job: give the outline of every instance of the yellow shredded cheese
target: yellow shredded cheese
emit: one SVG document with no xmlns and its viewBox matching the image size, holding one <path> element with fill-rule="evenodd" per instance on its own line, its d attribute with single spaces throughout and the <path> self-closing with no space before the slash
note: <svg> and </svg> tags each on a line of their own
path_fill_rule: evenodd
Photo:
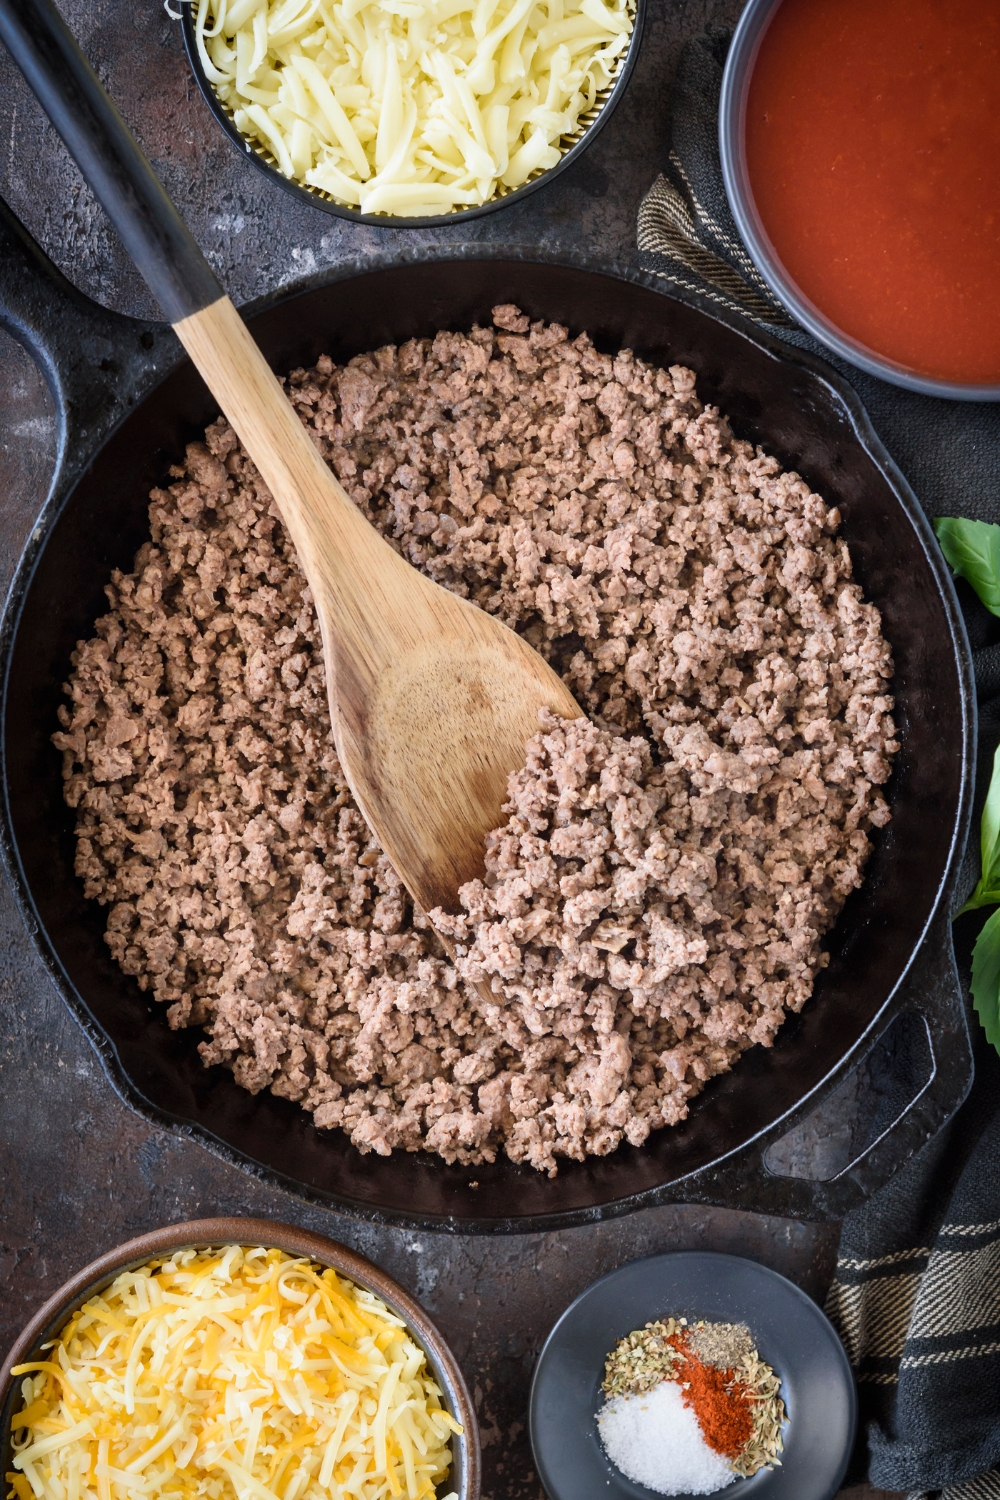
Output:
<svg viewBox="0 0 1000 1500">
<path fill-rule="evenodd" d="M 482 203 L 556 164 L 563 149 L 582 131 L 624 60 L 633 26 L 633 0 L 338 0 L 197 0 L 196 40 L 204 71 L 241 132 L 262 147 L 285 175 L 365 212 L 417 217 Z"/>
<path fill-rule="evenodd" d="M 329 1500 L 333 1498 L 430 1500 L 451 1466 L 450 1437 L 462 1430 L 441 1404 L 441 1393 L 407 1327 L 380 1299 L 330 1270 L 272 1249 L 229 1246 L 205 1251 L 183 1250 L 123 1274 L 75 1313 L 41 1360 L 16 1367 L 24 1405 L 12 1421 L 13 1471 L 7 1474 L 9 1500 Z"/>
</svg>

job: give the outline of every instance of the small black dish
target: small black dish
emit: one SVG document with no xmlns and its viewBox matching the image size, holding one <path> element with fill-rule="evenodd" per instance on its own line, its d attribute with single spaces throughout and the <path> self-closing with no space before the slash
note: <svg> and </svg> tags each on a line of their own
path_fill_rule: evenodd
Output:
<svg viewBox="0 0 1000 1500">
<path fill-rule="evenodd" d="M 549 1334 L 535 1367 L 530 1398 L 530 1432 L 534 1459 L 550 1500 L 658 1500 L 654 1492 L 626 1478 L 607 1458 L 598 1435 L 596 1416 L 604 1400 L 600 1387 L 605 1359 L 619 1338 L 657 1318 L 671 1316 L 748 1324 L 761 1356 L 780 1376 L 786 1410 L 780 1466 L 734 1482 L 715 1494 L 729 1500 L 832 1500 L 843 1478 L 856 1434 L 857 1406 L 853 1375 L 841 1342 L 819 1307 L 798 1287 L 770 1269 L 743 1258 L 711 1252 L 675 1252 L 635 1261 L 594 1282 L 565 1312 Z"/>
</svg>

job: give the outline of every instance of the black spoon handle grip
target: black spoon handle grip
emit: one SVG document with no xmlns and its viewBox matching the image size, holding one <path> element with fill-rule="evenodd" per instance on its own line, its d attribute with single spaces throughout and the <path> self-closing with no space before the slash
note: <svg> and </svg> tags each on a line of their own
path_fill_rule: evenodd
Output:
<svg viewBox="0 0 1000 1500">
<path fill-rule="evenodd" d="M 174 324 L 214 303 L 224 294 L 219 282 L 135 140 L 51 0 L 0 0 L 0 35 L 122 239 L 128 251 L 169 321 Z"/>
</svg>

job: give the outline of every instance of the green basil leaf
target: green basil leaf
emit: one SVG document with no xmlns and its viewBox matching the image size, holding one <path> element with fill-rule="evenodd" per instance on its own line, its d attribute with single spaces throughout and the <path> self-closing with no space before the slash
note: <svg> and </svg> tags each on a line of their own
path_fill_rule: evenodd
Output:
<svg viewBox="0 0 1000 1500">
<path fill-rule="evenodd" d="M 962 908 L 962 912 L 988 905 L 1000 903 L 1000 745 L 994 755 L 992 777 L 981 820 L 981 876 L 972 895 Z"/>
<path fill-rule="evenodd" d="M 995 615 L 1000 616 L 1000 526 L 979 521 L 952 517 L 940 517 L 933 522 L 934 529 L 945 557 L 955 573 L 967 579 L 985 606 Z"/>
<path fill-rule="evenodd" d="M 973 910 L 980 909 L 987 906 L 1000 904 L 1000 890 L 991 889 L 985 886 L 981 878 L 969 899 L 957 913 L 956 917 Z"/>
<path fill-rule="evenodd" d="M 989 1041 L 1000 1053 L 1000 908 L 987 920 L 978 937 L 973 951 L 972 970 L 972 993 L 974 1005 Z"/>
</svg>

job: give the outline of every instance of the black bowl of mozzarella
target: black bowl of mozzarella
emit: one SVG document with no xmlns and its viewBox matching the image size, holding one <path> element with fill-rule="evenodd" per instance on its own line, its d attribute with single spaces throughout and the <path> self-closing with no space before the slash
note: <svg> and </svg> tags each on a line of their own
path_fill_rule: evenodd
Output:
<svg viewBox="0 0 1000 1500">
<path fill-rule="evenodd" d="M 609 118 L 624 92 L 641 43 L 646 0 L 378 0 L 334 6 L 323 0 L 182 0 L 181 17 L 186 50 L 197 83 L 219 125 L 248 159 L 293 195 L 339 217 L 383 226 L 430 227 L 472 218 L 521 200 L 579 159 Z"/>
</svg>

